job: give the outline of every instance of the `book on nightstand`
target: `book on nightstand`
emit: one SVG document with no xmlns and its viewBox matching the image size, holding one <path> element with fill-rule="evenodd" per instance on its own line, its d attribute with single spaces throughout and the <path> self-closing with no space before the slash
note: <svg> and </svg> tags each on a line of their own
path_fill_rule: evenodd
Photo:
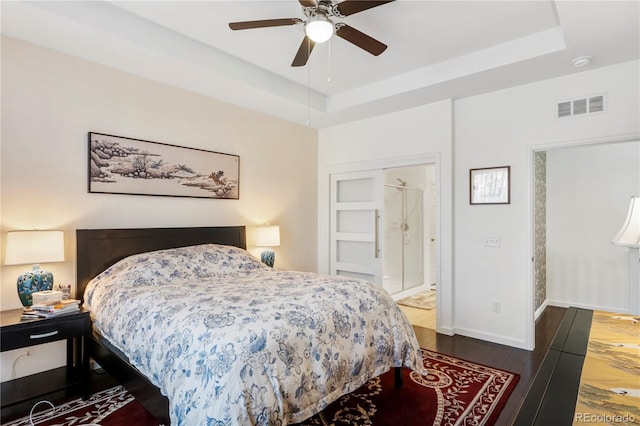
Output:
<svg viewBox="0 0 640 426">
<path fill-rule="evenodd" d="M 55 304 L 36 304 L 32 305 L 32 311 L 30 315 L 36 314 L 39 317 L 48 318 L 60 315 L 77 312 L 80 310 L 80 300 L 70 299 L 59 301 L 59 302 Z"/>
</svg>

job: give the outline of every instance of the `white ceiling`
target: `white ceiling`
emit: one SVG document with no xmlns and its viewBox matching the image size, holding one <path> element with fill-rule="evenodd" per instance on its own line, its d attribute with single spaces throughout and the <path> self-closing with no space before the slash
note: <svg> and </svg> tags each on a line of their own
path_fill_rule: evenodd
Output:
<svg viewBox="0 0 640 426">
<path fill-rule="evenodd" d="M 306 67 L 290 67 L 291 62 L 303 38 L 303 25 L 231 31 L 228 22 L 280 18 L 305 18 L 298 0 L 230 1 L 1 1 L 2 34 L 24 40 L 131 73 L 267 113 L 287 120 L 320 128 L 449 98 L 459 98 L 640 58 L 640 1 L 455 1 L 399 0 L 349 16 L 340 20 L 388 45 L 388 49 L 377 58 L 338 37 L 333 37 L 329 43 L 316 46 Z M 584 68 L 574 68 L 570 60 L 583 55 L 592 56 L 592 62 Z"/>
</svg>

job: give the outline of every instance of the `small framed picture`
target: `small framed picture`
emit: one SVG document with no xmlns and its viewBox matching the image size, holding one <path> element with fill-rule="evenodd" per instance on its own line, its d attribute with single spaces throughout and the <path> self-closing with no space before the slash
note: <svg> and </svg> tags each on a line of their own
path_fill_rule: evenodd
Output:
<svg viewBox="0 0 640 426">
<path fill-rule="evenodd" d="M 510 204 L 510 166 L 504 166 L 500 167 L 495 167 L 470 169 L 470 204 Z"/>
</svg>

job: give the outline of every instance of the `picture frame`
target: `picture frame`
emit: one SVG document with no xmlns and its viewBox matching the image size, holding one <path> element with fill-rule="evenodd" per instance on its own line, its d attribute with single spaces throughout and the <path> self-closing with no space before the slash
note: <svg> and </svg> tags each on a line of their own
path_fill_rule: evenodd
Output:
<svg viewBox="0 0 640 426">
<path fill-rule="evenodd" d="M 510 166 L 502 166 L 498 167 L 493 167 L 470 169 L 470 205 L 489 204 L 510 204 Z"/>
<path fill-rule="evenodd" d="M 99 193 L 225 199 L 239 200 L 239 156 L 211 151 L 94 132 L 88 132 L 88 193 Z"/>
</svg>

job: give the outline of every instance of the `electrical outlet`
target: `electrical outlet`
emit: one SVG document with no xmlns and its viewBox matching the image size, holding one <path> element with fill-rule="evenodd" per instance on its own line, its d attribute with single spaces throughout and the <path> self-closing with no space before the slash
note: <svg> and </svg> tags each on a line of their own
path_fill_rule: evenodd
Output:
<svg viewBox="0 0 640 426">
<path fill-rule="evenodd" d="M 501 245 L 501 236 L 497 235 L 489 235 L 484 237 L 484 246 L 487 247 L 500 247 Z"/>
<path fill-rule="evenodd" d="M 501 302 L 498 300 L 494 300 L 492 303 L 492 311 L 496 313 L 500 313 L 501 311 Z"/>
</svg>

